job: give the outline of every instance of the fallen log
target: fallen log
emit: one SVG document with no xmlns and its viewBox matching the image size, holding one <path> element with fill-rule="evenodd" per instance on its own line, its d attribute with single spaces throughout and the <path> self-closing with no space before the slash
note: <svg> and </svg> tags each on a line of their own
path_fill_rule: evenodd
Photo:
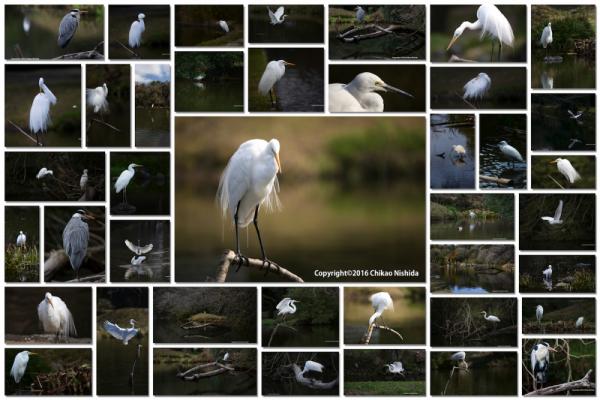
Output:
<svg viewBox="0 0 600 400">
<path fill-rule="evenodd" d="M 539 389 L 525 394 L 525 396 L 555 395 L 556 394 L 563 393 L 568 391 L 586 389 L 595 390 L 595 383 L 590 381 L 592 370 L 590 369 L 585 375 L 584 377 L 576 381 L 568 382 Z"/>
</svg>

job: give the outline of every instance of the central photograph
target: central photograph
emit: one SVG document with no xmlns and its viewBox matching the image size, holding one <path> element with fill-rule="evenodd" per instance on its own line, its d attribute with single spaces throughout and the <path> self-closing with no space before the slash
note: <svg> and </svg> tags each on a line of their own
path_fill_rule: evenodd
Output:
<svg viewBox="0 0 600 400">
<path fill-rule="evenodd" d="M 425 206 L 422 201 L 425 195 L 425 119 L 420 117 L 385 118 L 375 117 L 177 117 L 176 124 L 175 190 L 176 194 L 176 263 L 175 280 L 181 282 L 425 282 Z"/>
</svg>

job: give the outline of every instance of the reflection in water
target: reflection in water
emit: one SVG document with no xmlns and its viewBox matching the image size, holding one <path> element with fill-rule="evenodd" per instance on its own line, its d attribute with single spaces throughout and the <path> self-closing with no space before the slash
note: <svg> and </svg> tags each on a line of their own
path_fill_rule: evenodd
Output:
<svg viewBox="0 0 600 400">
<path fill-rule="evenodd" d="M 110 111 L 105 121 L 119 129 L 119 131 L 114 130 L 101 122 L 93 121 L 93 119 L 102 121 L 105 119 L 93 113 L 93 110 L 88 108 L 86 116 L 88 127 L 86 133 L 87 145 L 90 146 L 122 147 L 130 145 L 130 109 L 129 102 L 125 104 L 114 102 L 109 103 Z"/>
<path fill-rule="evenodd" d="M 474 265 L 470 268 L 464 267 L 445 267 L 441 265 L 431 264 L 431 286 L 433 292 L 448 292 L 458 294 L 473 294 L 500 293 L 512 292 L 514 289 L 514 273 L 505 271 L 490 266 L 478 265 Z"/>
<path fill-rule="evenodd" d="M 135 143 L 137 147 L 168 147 L 170 143 L 170 111 L 166 108 L 136 108 L 135 112 L 136 130 Z"/>
<path fill-rule="evenodd" d="M 432 240 L 510 240 L 514 237 L 513 226 L 513 222 L 508 220 L 500 219 L 492 220 L 479 220 L 473 223 L 462 220 L 449 222 L 443 221 L 444 222 L 432 221 L 430 229 Z M 470 223 L 474 225 L 472 229 Z M 469 230 L 464 228 L 469 226 Z"/>
<path fill-rule="evenodd" d="M 223 374 L 218 375 L 208 378 L 191 381 L 187 381 L 177 377 L 177 373 L 180 372 L 177 365 L 163 364 L 159 364 L 155 363 L 153 370 L 153 386 L 155 395 L 169 395 L 173 396 L 180 395 L 256 395 L 256 375 L 249 372 L 237 371 L 235 373 Z"/>
<path fill-rule="evenodd" d="M 244 110 L 243 89 L 243 80 L 235 80 L 215 82 L 205 82 L 198 87 L 194 81 L 183 79 L 177 79 L 175 90 L 175 107 L 177 111 L 212 111 L 235 112 L 241 112 Z"/>
<path fill-rule="evenodd" d="M 306 325 L 297 327 L 301 334 L 296 331 L 281 328 L 277 330 L 277 334 L 273 338 L 270 345 L 272 347 L 337 347 L 339 343 L 338 336 L 338 325 Z M 273 331 L 273 327 L 263 327 L 263 344 L 267 344 Z"/>
<path fill-rule="evenodd" d="M 97 340 L 97 353 L 103 355 L 97 357 L 97 388 L 99 395 L 147 395 L 149 390 L 148 387 L 148 342 L 147 338 L 140 340 L 136 338 L 131 341 L 126 347 L 119 341 L 112 338 L 106 338 L 99 336 Z M 141 353 L 141 357 L 136 361 L 133 385 L 129 384 L 133 362 L 136 358 L 138 349 L 138 344 L 142 344 Z"/>
<path fill-rule="evenodd" d="M 569 88 L 586 88 L 590 89 L 595 88 L 595 65 L 593 61 L 585 58 L 574 55 L 566 54 L 562 55 L 562 62 L 558 63 L 546 63 L 542 54 L 533 54 L 532 69 L 532 84 L 534 88 L 554 89 Z"/>
<path fill-rule="evenodd" d="M 515 396 L 517 393 L 517 369 L 515 364 L 514 368 L 492 366 L 481 368 L 471 368 L 468 372 L 463 370 L 456 371 L 446 389 L 446 395 L 450 396 L 463 395 L 476 395 L 480 396 L 493 395 L 510 395 Z M 450 370 L 431 369 L 431 394 L 435 396 L 443 393 L 450 374 Z"/>
<path fill-rule="evenodd" d="M 264 9 L 264 15 L 252 13 L 249 16 L 249 41 L 252 43 L 323 43 L 323 16 L 311 18 L 312 17 L 288 15 L 283 24 L 275 25 L 271 25 L 268 21 L 267 10 Z M 286 6 L 286 14 L 290 8 Z M 261 12 L 264 8 L 260 7 Z"/>
</svg>

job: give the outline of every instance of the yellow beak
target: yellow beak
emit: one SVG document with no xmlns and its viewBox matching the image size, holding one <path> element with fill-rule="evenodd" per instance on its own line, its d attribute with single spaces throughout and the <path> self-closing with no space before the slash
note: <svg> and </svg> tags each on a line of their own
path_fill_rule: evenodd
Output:
<svg viewBox="0 0 600 400">
<path fill-rule="evenodd" d="M 448 46 L 447 47 L 446 51 L 448 51 L 456 41 L 458 38 L 458 36 L 454 37 L 453 37 L 450 42 Z"/>
<path fill-rule="evenodd" d="M 549 162 L 550 164 L 554 164 L 558 162 L 557 160 L 554 160 Z"/>
<path fill-rule="evenodd" d="M 287 66 L 295 66 L 295 64 L 285 61 L 284 60 L 284 64 Z"/>
<path fill-rule="evenodd" d="M 278 169 L 278 173 L 282 173 L 281 163 L 279 155 L 279 153 L 276 153 L 275 158 Z"/>
</svg>

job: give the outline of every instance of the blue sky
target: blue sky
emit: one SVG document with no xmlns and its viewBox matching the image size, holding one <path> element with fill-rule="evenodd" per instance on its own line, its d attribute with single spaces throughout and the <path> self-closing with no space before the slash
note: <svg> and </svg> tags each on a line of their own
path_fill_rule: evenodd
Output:
<svg viewBox="0 0 600 400">
<path fill-rule="evenodd" d="M 170 81 L 170 66 L 167 64 L 139 64 L 135 66 L 135 82 L 145 84 L 154 81 L 166 82 Z"/>
</svg>

